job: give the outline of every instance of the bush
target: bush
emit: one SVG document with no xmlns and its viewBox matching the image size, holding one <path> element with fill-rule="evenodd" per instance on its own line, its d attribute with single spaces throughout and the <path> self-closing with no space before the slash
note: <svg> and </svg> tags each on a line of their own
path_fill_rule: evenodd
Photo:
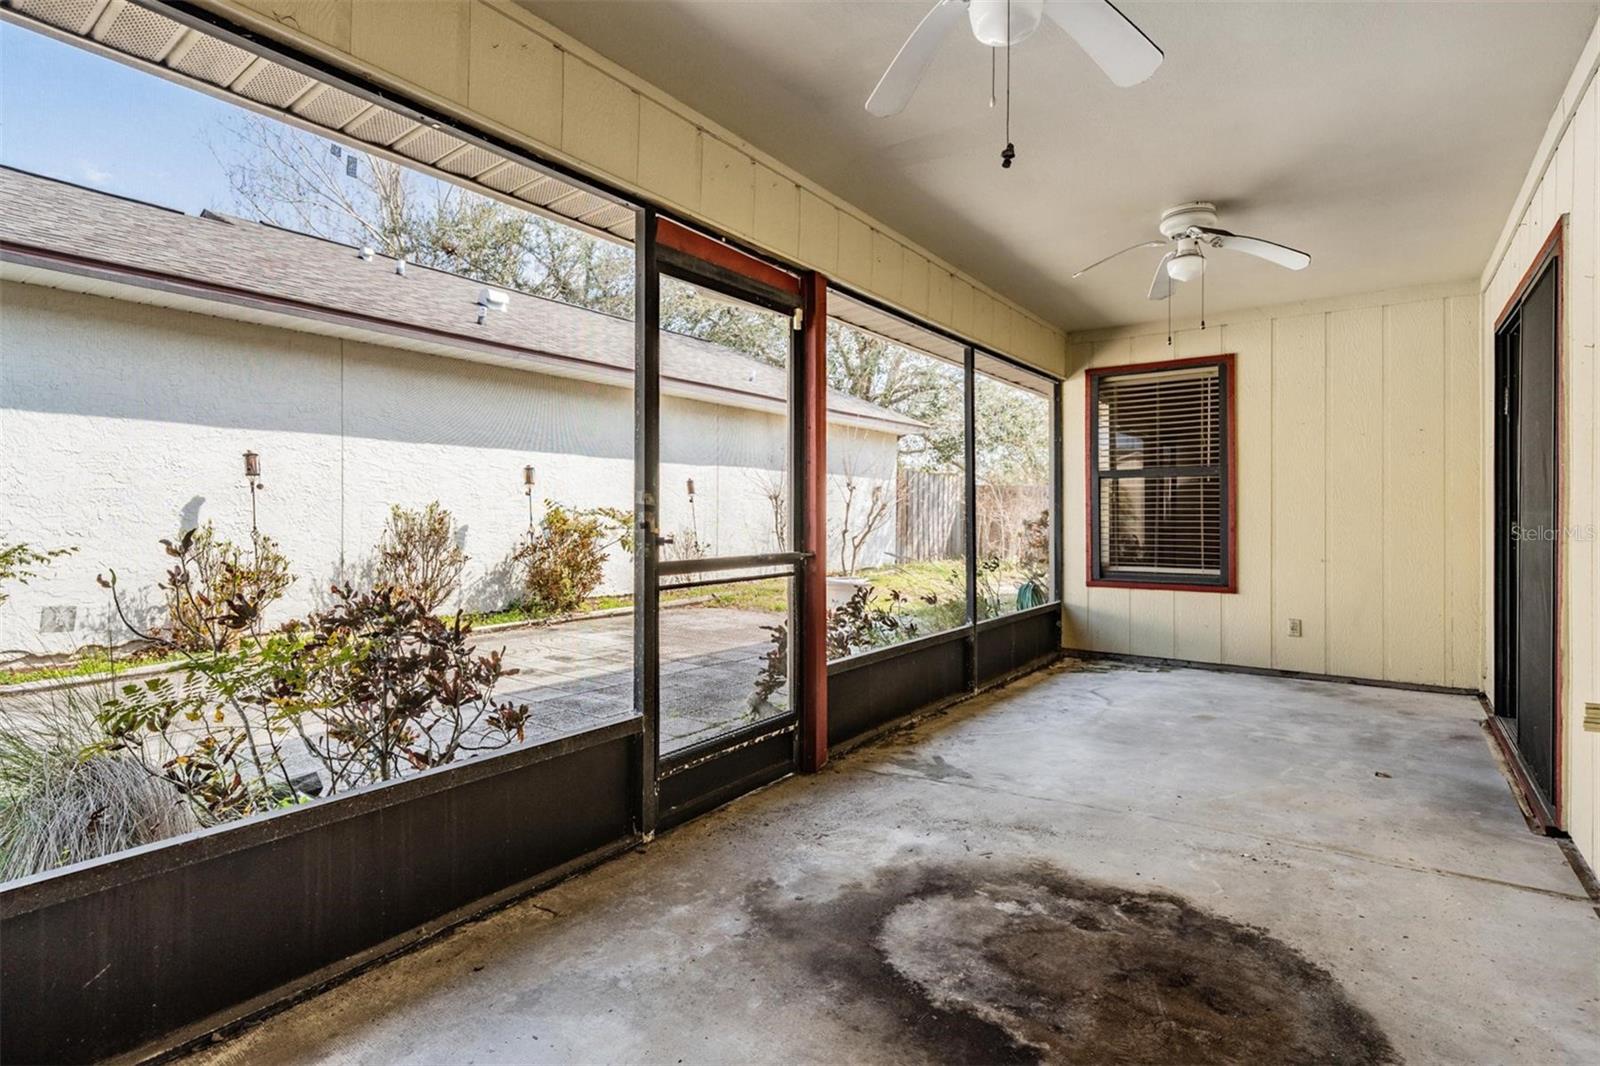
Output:
<svg viewBox="0 0 1600 1066">
<path fill-rule="evenodd" d="M 160 676 L 122 685 L 118 696 L 106 700 L 98 719 L 109 749 L 137 757 L 148 773 L 169 784 L 187 799 L 200 822 L 214 824 L 451 762 L 462 755 L 502 747 L 524 738 L 529 706 L 494 699 L 494 687 L 509 673 L 497 652 L 480 656 L 469 642 L 470 625 L 442 623 L 416 598 L 390 586 L 360 593 L 347 586 L 333 588 L 334 605 L 278 632 L 206 654 L 191 654 L 179 678 Z M 320 774 L 294 775 L 287 764 L 288 746 L 295 740 L 320 767 Z"/>
<path fill-rule="evenodd" d="M 874 586 L 862 585 L 855 590 L 850 599 L 831 612 L 828 617 L 827 640 L 829 658 L 839 658 L 867 648 L 884 646 L 913 638 L 919 630 L 916 621 L 904 615 L 901 610 L 908 599 L 897 590 L 889 590 L 886 603 L 874 603 Z M 932 596 L 920 597 L 926 604 L 933 605 L 938 601 Z"/>
<path fill-rule="evenodd" d="M 211 523 L 186 531 L 177 543 L 162 540 L 166 553 L 178 562 L 162 585 L 167 607 L 167 628 L 163 641 L 184 651 L 205 651 L 230 646 L 259 624 L 263 610 L 282 596 L 294 579 L 289 574 L 287 561 L 273 540 L 253 529 L 249 551 L 217 535 Z"/>
<path fill-rule="evenodd" d="M 517 672 L 503 667 L 500 651 L 479 656 L 468 640 L 472 628 L 459 617 L 448 626 L 432 614 L 421 600 L 393 586 L 358 593 L 347 587 L 334 589 L 335 605 L 310 617 L 301 640 L 270 643 L 265 653 L 269 681 L 262 702 L 275 716 L 291 723 L 328 777 L 330 793 L 452 762 L 461 754 L 498 748 L 524 739 L 529 706 L 494 700 L 494 689 L 501 679 Z"/>
<path fill-rule="evenodd" d="M 579 609 L 603 580 L 603 567 L 612 546 L 620 544 L 626 550 L 632 550 L 631 515 L 615 509 L 569 510 L 558 504 L 548 505 L 538 533 L 513 556 L 522 572 L 524 607 L 537 616 L 569 614 Z"/>
<path fill-rule="evenodd" d="M 17 708 L 0 727 L 0 881 L 24 877 L 62 865 L 107 855 L 190 831 L 198 825 L 180 793 L 166 782 L 151 776 L 134 756 L 106 749 L 97 720 L 99 705 L 77 690 L 64 690 L 39 703 Z"/>
<path fill-rule="evenodd" d="M 862 585 L 855 590 L 850 599 L 828 614 L 826 641 L 829 660 L 840 658 L 869 648 L 885 646 L 914 638 L 919 631 L 918 621 L 905 612 L 911 599 L 897 590 L 888 590 L 883 602 L 874 603 L 875 588 L 870 585 Z M 762 664 L 748 701 L 749 714 L 756 717 L 770 702 L 770 697 L 787 683 L 789 662 L 789 637 L 787 623 L 760 627 L 769 633 L 770 648 L 762 657 Z M 935 595 L 915 597 L 929 607 L 940 609 L 940 602 Z"/>
<path fill-rule="evenodd" d="M 429 613 L 436 613 L 457 589 L 468 556 L 458 544 L 457 529 L 451 513 L 434 501 L 419 511 L 393 506 L 377 548 L 376 584 L 395 588 L 420 602 Z"/>
</svg>

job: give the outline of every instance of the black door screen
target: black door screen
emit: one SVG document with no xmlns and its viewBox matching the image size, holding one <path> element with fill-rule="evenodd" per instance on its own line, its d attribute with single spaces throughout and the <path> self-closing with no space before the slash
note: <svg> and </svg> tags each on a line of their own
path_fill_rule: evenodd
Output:
<svg viewBox="0 0 1600 1066">
<path fill-rule="evenodd" d="M 1513 719 L 1515 743 L 1533 782 L 1548 803 L 1556 799 L 1556 589 L 1559 530 L 1557 464 L 1558 261 L 1553 259 L 1497 334 L 1499 395 L 1497 477 L 1497 714 Z"/>
</svg>

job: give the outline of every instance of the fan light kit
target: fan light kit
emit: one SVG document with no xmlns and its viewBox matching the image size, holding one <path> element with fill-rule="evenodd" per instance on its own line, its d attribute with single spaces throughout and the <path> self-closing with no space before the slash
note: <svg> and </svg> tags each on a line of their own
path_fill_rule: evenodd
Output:
<svg viewBox="0 0 1600 1066">
<path fill-rule="evenodd" d="M 1002 167 L 1010 168 L 1016 154 L 1009 132 L 1011 47 L 1034 35 L 1046 15 L 1065 31 L 1118 87 L 1132 86 L 1148 79 L 1162 62 L 1163 52 L 1133 23 L 1107 0 L 939 0 L 911 33 L 866 101 L 866 110 L 880 118 L 896 114 L 905 109 L 941 44 L 965 13 L 974 38 L 992 49 L 1007 49 L 1006 104 L 1007 145 L 1002 153 Z M 990 105 L 994 103 L 994 61 L 992 56 Z"/>
</svg>

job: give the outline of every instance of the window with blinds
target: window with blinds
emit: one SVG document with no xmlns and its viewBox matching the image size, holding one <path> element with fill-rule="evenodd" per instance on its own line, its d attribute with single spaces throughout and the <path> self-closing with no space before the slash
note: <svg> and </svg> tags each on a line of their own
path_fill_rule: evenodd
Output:
<svg viewBox="0 0 1600 1066">
<path fill-rule="evenodd" d="M 1233 589 L 1231 402 L 1232 357 L 1220 357 L 1090 371 L 1090 582 L 1096 584 Z"/>
</svg>

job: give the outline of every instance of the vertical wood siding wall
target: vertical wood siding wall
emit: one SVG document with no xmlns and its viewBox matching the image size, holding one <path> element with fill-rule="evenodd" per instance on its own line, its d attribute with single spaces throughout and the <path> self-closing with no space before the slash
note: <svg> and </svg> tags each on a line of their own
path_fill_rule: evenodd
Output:
<svg viewBox="0 0 1600 1066">
<path fill-rule="evenodd" d="M 1565 680 L 1564 729 L 1560 738 L 1564 818 L 1572 838 L 1591 864 L 1600 866 L 1600 734 L 1582 730 L 1584 703 L 1600 701 L 1600 546 L 1595 541 L 1600 512 L 1595 500 L 1600 480 L 1595 411 L 1600 407 L 1600 374 L 1596 373 L 1597 241 L 1600 237 L 1600 97 L 1592 79 L 1600 57 L 1600 30 L 1593 32 L 1549 125 L 1497 247 L 1482 276 L 1483 423 L 1493 427 L 1494 323 L 1556 222 L 1565 215 L 1563 364 L 1565 399 L 1562 408 L 1563 524 L 1569 528 L 1562 542 L 1562 669 Z M 1484 528 L 1492 522 L 1492 433 L 1485 429 Z M 1486 542 L 1483 566 L 1485 604 L 1492 605 L 1490 583 L 1493 579 L 1492 542 Z M 1492 671 L 1492 632 L 1485 632 L 1485 656 Z"/>
<path fill-rule="evenodd" d="M 221 15 L 385 84 L 493 133 L 785 258 L 1050 372 L 1062 370 L 1065 340 L 1059 330 L 933 256 L 666 94 L 506 0 L 200 0 Z"/>
<path fill-rule="evenodd" d="M 1169 349 L 1164 324 L 1071 335 L 1065 400 L 1065 642 L 1070 647 L 1314 673 L 1478 689 L 1482 675 L 1480 468 L 1482 457 L 1478 360 L 1478 303 L 1470 282 L 1224 315 L 1204 329 L 1180 330 Z M 1235 594 L 1085 587 L 1084 368 L 1223 353 L 1237 354 L 1238 510 L 1239 591 Z M 1289 619 L 1302 620 L 1303 637 L 1289 637 Z"/>
</svg>

